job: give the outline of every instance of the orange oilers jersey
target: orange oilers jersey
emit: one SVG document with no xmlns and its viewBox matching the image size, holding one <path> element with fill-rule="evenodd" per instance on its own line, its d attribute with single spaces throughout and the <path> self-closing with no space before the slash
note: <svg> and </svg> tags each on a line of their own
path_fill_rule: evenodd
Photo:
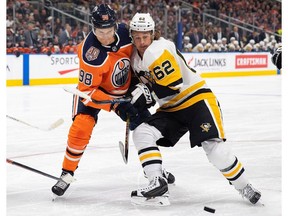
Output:
<svg viewBox="0 0 288 216">
<path fill-rule="evenodd" d="M 97 39 L 93 32 L 91 31 L 84 40 L 80 43 L 78 48 L 79 66 L 79 73 L 78 88 L 79 90 L 88 94 L 95 100 L 109 100 L 114 98 L 121 97 L 127 92 L 131 81 L 130 58 L 133 48 L 127 27 L 123 24 L 119 24 L 115 36 L 116 40 L 110 46 L 103 46 Z M 82 101 L 85 105 L 104 110 L 110 111 L 111 104 L 95 104 L 86 100 Z"/>
</svg>

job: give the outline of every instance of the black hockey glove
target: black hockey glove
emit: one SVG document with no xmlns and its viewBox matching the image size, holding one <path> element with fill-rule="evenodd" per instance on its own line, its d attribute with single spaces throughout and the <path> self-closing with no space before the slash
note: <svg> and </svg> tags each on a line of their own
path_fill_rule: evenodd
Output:
<svg viewBox="0 0 288 216">
<path fill-rule="evenodd" d="M 142 111 L 138 113 L 137 117 L 132 120 L 134 121 L 130 120 L 130 124 L 129 129 L 132 131 L 142 123 L 149 117 L 151 116 L 151 114 L 148 109 L 146 109 L 142 110 Z"/>
<path fill-rule="evenodd" d="M 280 48 L 277 48 L 275 52 L 272 54 L 272 58 L 271 59 L 273 64 L 280 70 L 282 67 L 282 47 L 278 47 Z"/>
<path fill-rule="evenodd" d="M 132 99 L 131 100 L 131 104 L 133 104 L 135 108 L 136 108 L 140 111 L 146 108 L 148 108 L 154 105 L 155 103 L 155 101 L 152 96 L 150 90 L 146 85 L 142 83 L 138 83 L 137 85 L 133 86 L 131 90 L 130 89 Z"/>
<path fill-rule="evenodd" d="M 128 115 L 130 118 L 130 122 L 137 118 L 138 114 L 138 110 L 129 102 L 125 103 L 121 103 L 114 106 L 114 110 L 117 115 L 124 121 L 127 121 Z"/>
<path fill-rule="evenodd" d="M 139 125 L 143 122 L 144 122 L 146 118 L 147 118 L 152 115 L 151 114 L 148 109 L 144 109 L 139 112 L 131 103 L 123 103 L 116 105 L 114 109 L 115 113 L 124 121 L 127 121 L 128 115 L 130 119 L 130 124 L 129 128 L 131 131 L 135 129 Z"/>
</svg>

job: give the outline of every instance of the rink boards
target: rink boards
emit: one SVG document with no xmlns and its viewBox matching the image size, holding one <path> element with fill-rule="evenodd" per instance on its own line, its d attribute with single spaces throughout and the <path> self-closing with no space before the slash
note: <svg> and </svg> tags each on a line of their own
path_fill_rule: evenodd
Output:
<svg viewBox="0 0 288 216">
<path fill-rule="evenodd" d="M 76 54 L 58 54 L 49 56 L 45 54 L 25 54 L 18 57 L 14 55 L 7 55 L 6 72 L 6 86 L 38 85 L 67 84 L 72 84 L 77 83 L 79 59 Z M 251 53 L 242 53 L 236 52 L 234 53 L 182 53 L 187 62 L 190 67 L 201 73 L 202 77 L 223 77 L 246 76 L 269 75 L 281 74 L 276 68 L 271 61 L 271 54 L 267 52 Z"/>
</svg>

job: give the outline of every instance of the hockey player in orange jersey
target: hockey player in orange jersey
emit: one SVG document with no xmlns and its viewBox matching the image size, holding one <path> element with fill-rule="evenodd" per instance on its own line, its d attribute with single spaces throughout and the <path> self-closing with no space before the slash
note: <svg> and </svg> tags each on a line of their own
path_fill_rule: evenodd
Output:
<svg viewBox="0 0 288 216">
<path fill-rule="evenodd" d="M 132 44 L 129 35 L 128 28 L 123 24 L 116 24 L 116 13 L 107 4 L 100 4 L 93 9 L 91 22 L 93 26 L 92 30 L 78 46 L 79 68 L 79 79 L 77 89 L 90 95 L 93 99 L 100 100 L 108 100 L 124 96 L 128 90 L 131 80 L 130 61 L 130 57 L 132 50 Z M 74 172 L 77 168 L 81 158 L 90 139 L 94 126 L 97 124 L 98 114 L 101 110 L 111 111 L 113 105 L 109 104 L 96 104 L 87 101 L 74 95 L 72 113 L 73 122 L 69 131 L 65 155 L 63 161 L 61 178 L 65 181 L 58 181 L 52 188 L 52 192 L 59 196 L 63 195 L 69 186 Z M 115 110 L 120 113 L 121 118 L 128 112 L 131 116 L 135 114 L 135 110 L 132 106 L 128 107 L 124 107 L 124 114 L 115 105 Z"/>
</svg>

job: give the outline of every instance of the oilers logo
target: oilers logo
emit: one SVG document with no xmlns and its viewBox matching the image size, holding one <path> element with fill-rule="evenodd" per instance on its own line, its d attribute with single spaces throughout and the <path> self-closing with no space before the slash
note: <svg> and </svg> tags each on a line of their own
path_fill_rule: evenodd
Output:
<svg viewBox="0 0 288 216">
<path fill-rule="evenodd" d="M 116 88 L 119 87 L 120 87 L 126 84 L 129 76 L 130 64 L 130 60 L 127 58 L 123 58 L 117 61 L 113 70 L 112 77 L 112 83 Z"/>
</svg>

